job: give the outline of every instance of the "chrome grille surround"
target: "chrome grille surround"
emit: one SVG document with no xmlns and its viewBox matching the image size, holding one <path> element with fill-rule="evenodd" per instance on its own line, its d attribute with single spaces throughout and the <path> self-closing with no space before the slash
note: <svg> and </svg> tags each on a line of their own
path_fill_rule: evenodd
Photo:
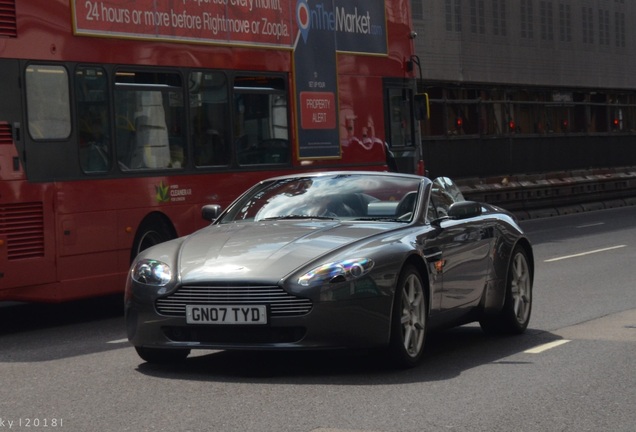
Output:
<svg viewBox="0 0 636 432">
<path fill-rule="evenodd" d="M 185 305 L 268 305 L 271 317 L 288 317 L 304 315 L 310 312 L 312 308 L 312 301 L 308 299 L 297 297 L 288 293 L 278 286 L 239 285 L 235 286 L 189 285 L 183 285 L 170 295 L 156 299 L 156 309 L 161 315 L 185 317 Z"/>
</svg>

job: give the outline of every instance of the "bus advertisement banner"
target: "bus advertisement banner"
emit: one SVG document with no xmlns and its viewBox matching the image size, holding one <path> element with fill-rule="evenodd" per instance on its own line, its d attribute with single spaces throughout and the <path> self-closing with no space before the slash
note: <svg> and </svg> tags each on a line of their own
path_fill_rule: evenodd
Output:
<svg viewBox="0 0 636 432">
<path fill-rule="evenodd" d="M 306 39 L 309 29 L 320 29 L 334 31 L 336 38 L 336 50 L 344 52 L 354 52 L 374 54 L 387 54 L 385 0 L 344 0 L 338 1 L 284 0 L 71 0 L 74 31 L 76 35 L 147 39 L 173 40 L 187 42 L 266 46 L 281 48 L 292 48 L 296 42 L 301 20 L 310 25 L 300 29 L 301 36 Z M 297 13 L 308 13 L 306 18 Z"/>
<path fill-rule="evenodd" d="M 299 119 L 298 130 L 299 158 L 333 158 L 341 156 L 338 125 L 337 90 L 336 35 L 332 26 L 335 14 L 332 2 L 321 3 L 317 9 L 306 0 L 298 0 L 296 15 L 300 33 L 294 52 L 294 67 Z"/>
<path fill-rule="evenodd" d="M 337 94 L 338 76 L 336 52 L 349 51 L 353 52 L 382 54 L 386 53 L 386 22 L 384 1 L 368 1 L 364 2 L 355 0 L 337 2 L 313 2 L 309 0 L 296 0 L 296 22 L 300 33 L 294 48 L 295 80 L 298 105 L 298 116 L 299 158 L 336 158 L 341 156 L 338 101 Z"/>
<path fill-rule="evenodd" d="M 340 52 L 345 52 L 369 54 L 387 54 L 386 16 L 384 0 L 358 0 L 334 1 L 334 17 L 333 28 L 336 34 L 336 49 Z"/>
<path fill-rule="evenodd" d="M 73 0 L 73 18 L 75 34 L 113 37 L 174 40 L 203 43 L 219 43 L 242 44 L 288 48 L 292 46 L 295 32 L 293 25 L 293 7 L 289 0 L 134 0 Z"/>
</svg>

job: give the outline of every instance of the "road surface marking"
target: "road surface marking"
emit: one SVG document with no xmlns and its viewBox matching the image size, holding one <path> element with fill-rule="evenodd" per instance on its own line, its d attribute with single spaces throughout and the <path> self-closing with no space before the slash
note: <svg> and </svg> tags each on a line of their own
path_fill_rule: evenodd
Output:
<svg viewBox="0 0 636 432">
<path fill-rule="evenodd" d="M 580 229 L 582 228 L 586 228 L 598 226 L 605 225 L 605 223 L 603 222 L 597 222 L 599 223 L 594 223 L 583 225 L 582 225 L 575 227 Z"/>
<path fill-rule="evenodd" d="M 572 258 L 584 256 L 597 253 L 604 252 L 608 251 L 623 248 L 628 246 L 626 245 L 619 245 L 617 246 L 616 246 L 600 249 L 590 251 L 572 255 L 564 256 L 546 260 L 544 262 L 548 263 L 549 262 L 553 262 Z"/>
<path fill-rule="evenodd" d="M 128 339 L 126 338 L 122 339 L 121 339 L 109 341 L 106 343 L 111 344 L 120 344 L 128 342 Z"/>
<path fill-rule="evenodd" d="M 563 339 L 541 345 L 538 346 L 534 348 L 524 351 L 524 353 L 534 354 L 538 354 L 559 346 L 569 342 L 572 340 Z"/>
</svg>

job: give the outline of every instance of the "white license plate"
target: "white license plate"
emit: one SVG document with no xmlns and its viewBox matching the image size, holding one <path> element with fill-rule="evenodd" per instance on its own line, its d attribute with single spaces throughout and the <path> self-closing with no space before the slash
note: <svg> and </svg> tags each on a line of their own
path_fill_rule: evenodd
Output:
<svg viewBox="0 0 636 432">
<path fill-rule="evenodd" d="M 186 322 L 189 324 L 239 324 L 244 325 L 263 324 L 267 324 L 267 307 L 264 305 L 186 305 Z"/>
</svg>

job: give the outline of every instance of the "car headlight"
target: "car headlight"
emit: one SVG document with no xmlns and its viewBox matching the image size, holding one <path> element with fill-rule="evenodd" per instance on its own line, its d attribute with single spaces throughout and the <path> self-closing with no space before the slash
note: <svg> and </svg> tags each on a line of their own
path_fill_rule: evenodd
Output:
<svg viewBox="0 0 636 432">
<path fill-rule="evenodd" d="M 168 265 L 160 261 L 147 259 L 143 259 L 136 263 L 132 270 L 132 278 L 137 282 L 150 285 L 159 286 L 164 286 L 172 280 L 172 271 Z"/>
<path fill-rule="evenodd" d="M 366 274 L 373 268 L 374 264 L 373 260 L 365 258 L 352 259 L 329 263 L 311 270 L 299 278 L 298 283 L 303 286 L 314 286 L 326 283 L 333 283 L 349 281 L 362 277 Z"/>
</svg>

